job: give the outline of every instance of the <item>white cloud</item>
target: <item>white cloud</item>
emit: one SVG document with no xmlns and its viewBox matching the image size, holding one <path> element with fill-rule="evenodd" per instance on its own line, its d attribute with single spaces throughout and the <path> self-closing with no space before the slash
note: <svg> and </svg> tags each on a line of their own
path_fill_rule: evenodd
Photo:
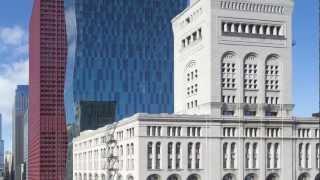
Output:
<svg viewBox="0 0 320 180">
<path fill-rule="evenodd" d="M 19 84 L 28 84 L 28 70 L 29 72 L 28 60 L 21 60 L 11 64 L 1 65 L 0 66 L 0 112 L 2 115 L 2 124 L 3 130 L 2 128 L 3 133 L 2 134 L 5 141 L 5 149 L 7 150 L 11 149 L 12 127 L 12 110 L 14 102 L 14 98 L 16 86 Z"/>
<path fill-rule="evenodd" d="M 26 32 L 19 26 L 13 26 L 15 27 L 10 27 L 0 28 L 0 38 L 2 42 L 3 43 L 7 45 L 16 45 L 14 46 L 20 45 L 26 41 Z"/>
<path fill-rule="evenodd" d="M 28 60 L 21 60 L 23 61 L 19 61 L 12 64 L 0 65 L 0 111 L 3 115 L 3 121 L 4 125 L 7 124 L 11 124 L 12 119 L 11 118 L 11 113 L 14 101 L 14 93 L 15 89 L 18 84 L 28 84 Z"/>
<path fill-rule="evenodd" d="M 12 125 L 12 112 L 14 101 L 15 89 L 18 84 L 28 84 L 28 45 L 28 36 L 27 31 L 20 26 L 14 26 L 10 27 L 0 27 L 0 91 L 0 112 L 2 115 L 3 138 L 5 141 L 5 149 L 7 150 L 11 149 Z"/>
</svg>

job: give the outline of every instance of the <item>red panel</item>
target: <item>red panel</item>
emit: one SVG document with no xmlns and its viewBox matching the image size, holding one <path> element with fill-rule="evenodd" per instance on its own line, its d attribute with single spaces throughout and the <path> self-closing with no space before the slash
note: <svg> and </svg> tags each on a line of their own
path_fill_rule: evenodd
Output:
<svg viewBox="0 0 320 180">
<path fill-rule="evenodd" d="M 29 51 L 30 61 L 30 74 L 29 79 L 30 83 L 29 114 L 29 157 L 28 178 L 31 180 L 64 180 L 66 168 L 67 144 L 66 125 L 65 119 L 63 94 L 66 59 L 67 52 L 66 33 L 64 14 L 63 0 L 35 0 L 30 25 L 30 47 Z"/>
</svg>

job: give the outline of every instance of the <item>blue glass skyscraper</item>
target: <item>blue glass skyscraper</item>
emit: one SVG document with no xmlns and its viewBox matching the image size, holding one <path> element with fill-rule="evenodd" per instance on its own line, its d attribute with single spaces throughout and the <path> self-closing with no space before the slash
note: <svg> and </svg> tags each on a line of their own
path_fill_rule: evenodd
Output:
<svg viewBox="0 0 320 180">
<path fill-rule="evenodd" d="M 119 120 L 123 118 L 134 114 L 138 112 L 159 113 L 173 111 L 173 35 L 171 27 L 171 19 L 184 9 L 187 6 L 188 0 L 97 0 L 93 1 L 85 0 L 65 0 L 65 11 L 67 24 L 68 46 L 68 56 L 65 89 L 65 105 L 68 124 L 75 120 L 75 112 L 77 103 L 81 101 L 114 101 L 116 104 L 116 119 Z"/>
</svg>

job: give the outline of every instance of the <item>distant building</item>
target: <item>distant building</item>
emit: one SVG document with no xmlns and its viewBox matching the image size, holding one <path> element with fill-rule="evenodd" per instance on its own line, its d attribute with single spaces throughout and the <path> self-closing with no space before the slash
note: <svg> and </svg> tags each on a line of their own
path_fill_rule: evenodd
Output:
<svg viewBox="0 0 320 180">
<path fill-rule="evenodd" d="M 13 167 L 13 163 L 12 152 L 8 151 L 6 151 L 5 154 L 4 162 L 5 166 L 4 179 L 7 180 L 14 180 L 12 172 Z"/>
<path fill-rule="evenodd" d="M 13 139 L 12 143 L 13 157 L 14 175 L 16 180 L 21 180 L 21 166 L 24 162 L 24 143 L 25 139 L 24 128 L 24 117 L 26 112 L 28 108 L 29 96 L 29 89 L 28 85 L 18 85 L 15 91 L 15 98 L 13 112 L 13 122 L 12 129 Z"/>
</svg>

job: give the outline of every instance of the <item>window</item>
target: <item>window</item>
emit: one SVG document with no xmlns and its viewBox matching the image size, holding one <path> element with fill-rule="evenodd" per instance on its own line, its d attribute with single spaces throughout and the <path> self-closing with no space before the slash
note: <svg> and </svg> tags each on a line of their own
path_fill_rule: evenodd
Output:
<svg viewBox="0 0 320 180">
<path fill-rule="evenodd" d="M 311 138 L 311 130 L 306 128 L 299 128 L 298 131 L 298 137 L 301 138 Z"/>
<path fill-rule="evenodd" d="M 187 136 L 192 137 L 197 137 L 201 136 L 201 127 L 187 127 Z"/>
<path fill-rule="evenodd" d="M 161 136 L 161 127 L 159 126 L 147 126 L 147 136 Z"/>
<path fill-rule="evenodd" d="M 198 29 L 189 35 L 185 37 L 185 38 L 181 40 L 181 42 L 182 46 L 181 44 L 182 49 L 183 49 L 201 40 L 202 38 L 202 29 L 200 28 Z"/>
<path fill-rule="evenodd" d="M 192 157 L 192 153 L 193 143 L 189 143 L 188 146 L 188 169 L 191 169 L 192 167 L 192 159 L 193 161 Z"/>
<path fill-rule="evenodd" d="M 266 128 L 267 137 L 275 138 L 278 137 L 278 138 L 281 137 L 281 129 L 279 128 Z"/>
<path fill-rule="evenodd" d="M 156 145 L 156 166 L 155 164 L 156 169 L 160 169 L 161 167 L 160 161 L 161 159 L 160 160 L 161 156 L 161 144 L 159 141 Z"/>
<path fill-rule="evenodd" d="M 171 141 L 168 145 L 168 169 L 173 169 L 173 144 Z"/>
<path fill-rule="evenodd" d="M 224 127 L 223 130 L 223 136 L 226 137 L 235 137 L 236 135 L 236 128 L 232 127 Z"/>
<path fill-rule="evenodd" d="M 316 144 L 316 168 L 319 169 L 320 169 L 320 143 Z"/>
<path fill-rule="evenodd" d="M 247 56 L 244 61 L 244 89 L 247 90 L 256 90 L 258 87 L 258 66 L 256 60 L 256 54 L 250 53 L 252 54 L 247 55 Z M 252 104 L 254 103 L 254 99 L 250 99 L 249 103 L 250 102 Z"/>
<path fill-rule="evenodd" d="M 181 127 L 167 127 L 167 136 L 174 136 L 172 137 L 177 136 L 181 136 Z"/>
<path fill-rule="evenodd" d="M 267 168 L 270 169 L 279 169 L 280 167 L 280 147 L 279 143 L 268 143 L 267 146 Z"/>
<path fill-rule="evenodd" d="M 245 137 L 258 137 L 259 135 L 259 129 L 257 128 L 245 128 Z"/>
<path fill-rule="evenodd" d="M 176 143 L 176 155 L 175 153 L 176 157 L 176 169 L 181 169 L 181 144 L 180 143 Z"/>
<path fill-rule="evenodd" d="M 224 169 L 235 169 L 237 166 L 237 161 L 236 147 L 236 143 L 230 142 L 231 143 L 227 142 L 223 144 L 223 165 Z"/>
<path fill-rule="evenodd" d="M 152 155 L 153 143 L 151 142 L 148 143 L 147 152 L 147 160 L 148 162 L 147 163 L 148 169 L 152 169 L 152 159 L 153 159 Z"/>
<path fill-rule="evenodd" d="M 195 164 L 196 162 L 195 167 L 196 169 L 200 169 L 200 143 L 196 143 L 196 153 L 195 151 L 196 155 L 196 158 L 195 156 L 196 161 Z"/>
</svg>

